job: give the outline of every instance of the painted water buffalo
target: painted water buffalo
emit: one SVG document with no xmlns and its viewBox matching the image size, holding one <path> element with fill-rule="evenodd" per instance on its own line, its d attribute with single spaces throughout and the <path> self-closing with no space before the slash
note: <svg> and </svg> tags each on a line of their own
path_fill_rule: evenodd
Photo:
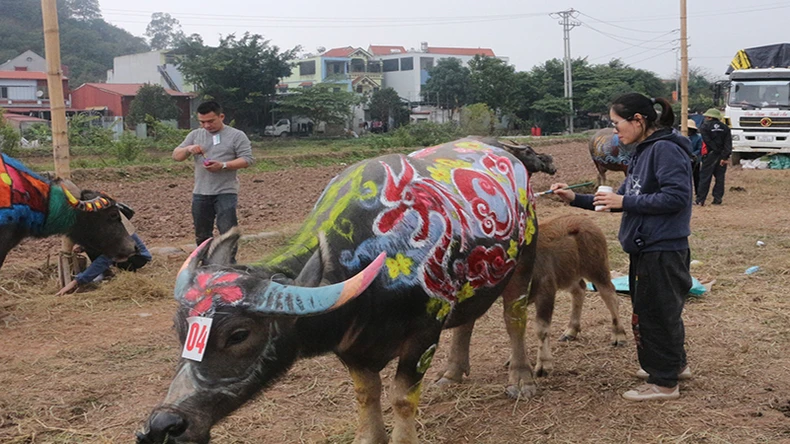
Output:
<svg viewBox="0 0 790 444">
<path fill-rule="evenodd" d="M 182 346 L 192 328 L 187 317 L 212 318 L 202 361 L 182 359 L 163 403 L 153 410 L 137 443 L 208 443 L 211 427 L 286 372 L 297 359 L 334 352 L 350 371 L 360 415 L 354 443 L 376 444 L 389 442 L 382 415 L 380 371 L 393 359 L 399 359 L 391 397 L 394 415 L 392 443 L 417 443 L 415 419 L 424 374 L 430 366 L 442 329 L 469 323 L 484 313 L 501 294 L 504 298 L 505 314 L 515 350 L 509 376 L 510 392 L 534 393 L 534 378 L 523 348 L 525 312 L 512 306 L 527 289 L 535 257 L 537 224 L 527 164 L 534 170 L 553 171 L 550 158 L 537 156 L 529 147 L 503 149 L 468 138 L 404 155 L 388 155 L 354 164 L 331 181 L 287 250 L 255 265 L 227 265 L 240 234 L 234 230 L 197 248 L 177 276 L 175 295 L 179 305 L 175 321 Z"/>
<path fill-rule="evenodd" d="M 600 185 L 605 183 L 607 170 L 626 172 L 635 148 L 634 144 L 626 145 L 622 144 L 612 128 L 605 128 L 596 132 L 589 141 L 589 152 L 598 172 L 597 183 Z"/>
<path fill-rule="evenodd" d="M 72 184 L 59 180 L 49 181 L 34 173 L 18 161 L 3 154 L 0 163 L 0 268 L 9 251 L 27 237 L 45 237 L 58 234 L 65 234 L 74 242 L 100 252 L 116 259 L 121 260 L 135 253 L 135 244 L 122 222 L 119 210 L 113 199 L 101 193 L 90 191 L 78 192 Z"/>
</svg>

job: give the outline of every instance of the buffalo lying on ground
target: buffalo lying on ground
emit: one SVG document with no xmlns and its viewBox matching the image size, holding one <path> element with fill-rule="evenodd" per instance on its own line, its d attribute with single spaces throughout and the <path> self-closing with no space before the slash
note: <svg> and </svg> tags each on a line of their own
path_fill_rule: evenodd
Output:
<svg viewBox="0 0 790 444">
<path fill-rule="evenodd" d="M 597 182 L 599 186 L 606 182 L 606 170 L 615 171 L 626 172 L 635 148 L 635 144 L 623 145 L 612 128 L 605 128 L 596 132 L 589 141 L 589 152 L 598 172 Z"/>
<path fill-rule="evenodd" d="M 470 138 L 403 155 L 388 155 L 354 164 L 330 182 L 286 252 L 254 265 L 229 265 L 230 254 L 240 237 L 236 229 L 201 246 L 187 260 L 177 278 L 175 292 L 179 305 L 175 321 L 184 350 L 203 349 L 202 361 L 182 359 L 164 402 L 150 414 L 144 432 L 138 435 L 138 443 L 207 443 L 211 427 L 286 372 L 296 360 L 333 351 L 351 371 L 360 416 L 354 443 L 388 443 L 380 402 L 382 385 L 379 373 L 393 358 L 399 360 L 391 397 L 394 415 L 392 443 L 417 443 L 415 417 L 423 378 L 436 349 L 442 329 L 470 323 L 483 314 L 501 294 L 504 298 L 505 318 L 513 345 L 508 391 L 513 394 L 534 395 L 535 383 L 523 344 L 526 311 L 518 296 L 526 292 L 535 258 L 537 227 L 529 170 L 554 172 L 550 157 L 540 157 L 528 147 L 495 147 Z M 200 317 L 213 321 L 206 335 L 196 339 Z"/>
<path fill-rule="evenodd" d="M 116 259 L 121 260 L 135 253 L 135 244 L 121 220 L 121 214 L 113 199 L 106 195 L 92 191 L 79 192 L 69 183 L 59 180 L 49 181 L 34 173 L 18 161 L 3 154 L 0 164 L 0 226 L 0 268 L 9 251 L 27 237 L 46 237 L 58 234 L 65 234 L 74 242 Z"/>
</svg>

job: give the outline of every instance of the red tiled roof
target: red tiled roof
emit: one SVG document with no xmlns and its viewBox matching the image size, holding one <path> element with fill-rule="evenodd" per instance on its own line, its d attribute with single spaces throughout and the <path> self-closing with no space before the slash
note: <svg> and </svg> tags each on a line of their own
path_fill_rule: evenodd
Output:
<svg viewBox="0 0 790 444">
<path fill-rule="evenodd" d="M 47 73 L 39 71 L 0 71 L 0 79 L 28 80 L 47 80 Z M 68 78 L 64 75 L 63 78 L 65 80 Z"/>
<path fill-rule="evenodd" d="M 370 45 L 369 52 L 377 56 L 393 54 L 398 53 L 407 53 L 406 49 L 402 46 L 396 46 L 374 45 Z"/>
<path fill-rule="evenodd" d="M 119 84 L 97 83 L 85 83 L 77 88 L 77 90 L 86 86 L 92 87 L 111 93 L 123 96 L 136 96 L 138 91 L 144 84 L 137 83 L 129 84 Z M 191 93 L 179 92 L 168 88 L 163 89 L 171 96 L 192 96 L 195 94 Z"/>
<path fill-rule="evenodd" d="M 4 115 L 5 120 L 12 120 L 22 122 L 48 122 L 47 120 L 25 115 L 9 113 Z"/>
<path fill-rule="evenodd" d="M 320 55 L 324 57 L 348 57 L 356 49 L 350 46 L 341 48 L 333 48 Z"/>
<path fill-rule="evenodd" d="M 299 86 L 312 86 L 313 84 L 314 83 L 310 81 L 300 82 Z"/>
<path fill-rule="evenodd" d="M 468 56 L 481 55 L 485 56 L 494 57 L 495 55 L 492 49 L 488 48 L 462 48 L 440 47 L 428 47 L 427 52 L 432 54 L 455 55 L 464 55 Z"/>
</svg>

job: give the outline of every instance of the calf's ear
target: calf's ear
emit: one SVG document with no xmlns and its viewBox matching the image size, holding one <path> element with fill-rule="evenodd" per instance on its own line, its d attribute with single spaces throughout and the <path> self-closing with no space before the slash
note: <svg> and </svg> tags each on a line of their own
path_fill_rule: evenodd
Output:
<svg viewBox="0 0 790 444">
<path fill-rule="evenodd" d="M 241 236 L 241 229 L 237 226 L 232 228 L 227 232 L 216 238 L 212 239 L 207 255 L 203 260 L 204 265 L 230 265 L 233 252 L 236 247 Z"/>
</svg>

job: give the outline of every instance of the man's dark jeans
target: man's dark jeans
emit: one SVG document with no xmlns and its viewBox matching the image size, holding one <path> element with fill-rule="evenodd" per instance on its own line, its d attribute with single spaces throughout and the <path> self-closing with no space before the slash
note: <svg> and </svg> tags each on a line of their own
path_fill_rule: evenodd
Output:
<svg viewBox="0 0 790 444">
<path fill-rule="evenodd" d="M 192 214 L 195 230 L 196 243 L 198 246 L 204 241 L 212 237 L 215 221 L 220 234 L 225 233 L 238 224 L 236 211 L 238 199 L 237 194 L 201 195 L 197 194 L 193 194 L 192 207 Z M 236 250 L 234 250 L 232 257 L 232 263 L 235 263 Z"/>
</svg>

